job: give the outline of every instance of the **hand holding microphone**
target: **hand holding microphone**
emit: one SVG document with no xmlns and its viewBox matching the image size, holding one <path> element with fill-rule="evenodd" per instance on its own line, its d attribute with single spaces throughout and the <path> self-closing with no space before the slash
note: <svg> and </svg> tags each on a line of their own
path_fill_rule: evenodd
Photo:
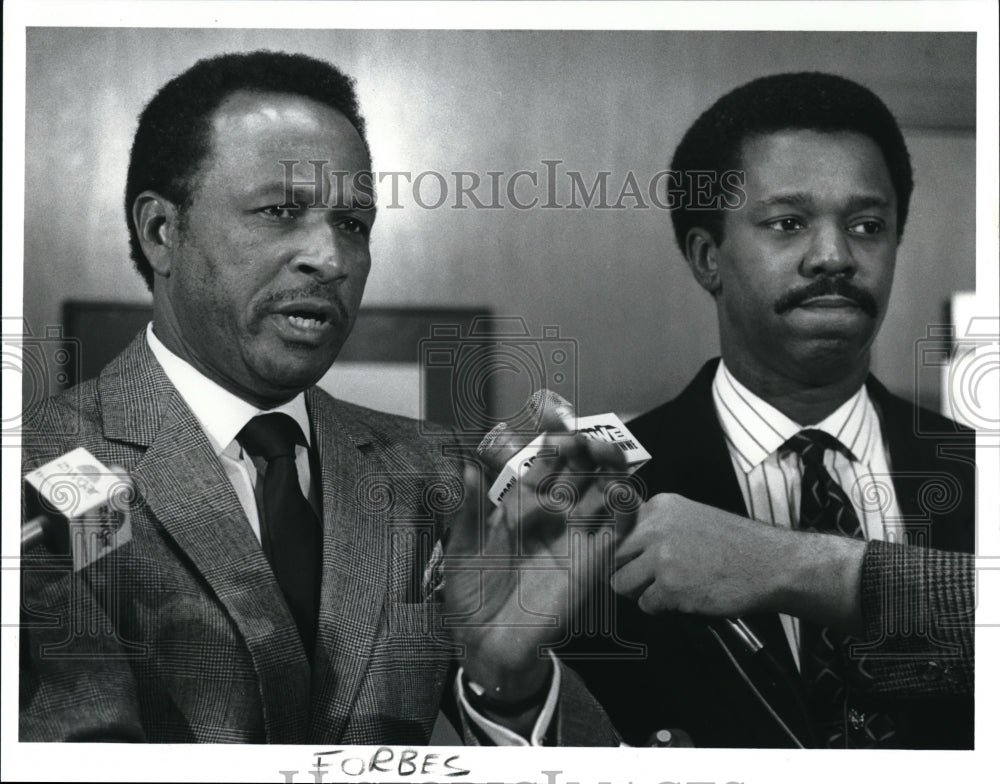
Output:
<svg viewBox="0 0 1000 784">
<path fill-rule="evenodd" d="M 762 654 L 764 646 L 751 629 L 737 616 L 752 609 L 746 604 L 754 589 L 747 576 L 745 552 L 736 542 L 732 548 L 720 550 L 732 557 L 713 563 L 704 558 L 706 552 L 720 552 L 716 545 L 724 535 L 740 536 L 745 522 L 726 513 L 676 496 L 657 495 L 642 507 L 637 527 L 617 547 L 612 585 L 617 592 L 637 600 L 640 609 L 650 614 L 678 610 L 719 617 L 711 623 L 723 643 L 772 664 L 772 658 Z M 550 390 L 541 390 L 533 395 L 529 405 L 541 408 L 542 424 L 556 423 L 597 443 L 614 444 L 621 449 L 627 471 L 635 471 L 652 457 L 613 412 L 577 419 L 569 402 Z M 478 451 L 499 473 L 490 491 L 490 500 L 499 505 L 544 449 L 544 435 L 519 448 L 502 423 L 485 436 Z M 676 532 L 678 528 L 692 528 L 697 534 L 681 539 Z"/>
<path fill-rule="evenodd" d="M 561 448 L 567 450 L 566 458 L 570 459 L 575 452 L 584 451 L 597 471 L 601 466 L 632 472 L 650 459 L 650 455 L 636 440 L 617 416 L 613 413 L 577 418 L 571 404 L 558 394 L 546 389 L 534 392 L 527 405 L 538 414 L 540 434 L 525 445 L 522 434 L 509 432 L 506 423 L 500 423 L 485 436 L 477 450 L 478 456 L 498 474 L 489 491 L 489 498 L 496 505 L 500 505 L 508 494 L 539 458 L 560 448 L 559 433 L 571 439 L 561 438 Z"/>
<path fill-rule="evenodd" d="M 575 432 L 580 423 L 573 415 L 572 407 L 556 395 L 542 391 L 533 395 L 529 404 L 538 412 L 539 433 L 521 434 L 499 425 L 482 442 L 478 451 L 484 467 L 466 466 L 465 500 L 453 523 L 443 563 L 446 622 L 457 642 L 466 645 L 465 677 L 476 692 L 489 696 L 491 704 L 534 705 L 543 698 L 553 669 L 546 648 L 564 641 L 571 618 L 581 613 L 580 604 L 592 597 L 591 584 L 608 570 L 593 564 L 610 564 L 615 541 L 633 526 L 639 498 L 628 508 L 612 511 L 607 490 L 628 477 L 624 448 L 595 429 L 595 437 Z"/>
</svg>

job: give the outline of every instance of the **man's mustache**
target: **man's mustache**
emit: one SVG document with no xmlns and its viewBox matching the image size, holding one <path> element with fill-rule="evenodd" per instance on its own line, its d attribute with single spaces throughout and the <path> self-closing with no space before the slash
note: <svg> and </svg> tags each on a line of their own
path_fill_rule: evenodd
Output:
<svg viewBox="0 0 1000 784">
<path fill-rule="evenodd" d="M 775 304 L 774 309 L 777 314 L 781 315 L 815 297 L 830 295 L 841 296 L 851 300 L 868 315 L 873 318 L 877 318 L 878 306 L 874 297 L 868 292 L 842 277 L 821 277 L 803 287 L 786 293 Z"/>
</svg>

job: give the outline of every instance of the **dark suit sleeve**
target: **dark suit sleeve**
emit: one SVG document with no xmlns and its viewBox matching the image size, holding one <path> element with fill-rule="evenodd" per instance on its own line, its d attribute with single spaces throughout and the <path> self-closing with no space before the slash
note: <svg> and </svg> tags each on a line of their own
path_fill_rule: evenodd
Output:
<svg viewBox="0 0 1000 784">
<path fill-rule="evenodd" d="M 969 554 L 873 541 L 868 544 L 862 566 L 862 611 L 868 648 L 867 663 L 874 679 L 873 690 L 878 692 L 918 695 L 972 694 L 974 687 L 974 557 Z"/>
</svg>

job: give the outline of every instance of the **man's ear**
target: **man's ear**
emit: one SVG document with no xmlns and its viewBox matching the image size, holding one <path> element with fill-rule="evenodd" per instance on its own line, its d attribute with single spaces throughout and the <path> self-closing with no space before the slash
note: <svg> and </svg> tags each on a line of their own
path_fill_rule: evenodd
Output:
<svg viewBox="0 0 1000 784">
<path fill-rule="evenodd" d="M 170 275 L 172 260 L 172 251 L 176 245 L 179 226 L 179 209 L 172 201 L 155 192 L 146 190 L 135 199 L 132 208 L 132 216 L 141 248 L 156 274 L 166 277 Z"/>
<path fill-rule="evenodd" d="M 719 250 L 716 241 L 708 230 L 704 228 L 697 227 L 689 230 L 685 244 L 685 256 L 695 278 L 702 287 L 714 296 L 722 286 L 718 268 L 718 260 Z"/>
</svg>

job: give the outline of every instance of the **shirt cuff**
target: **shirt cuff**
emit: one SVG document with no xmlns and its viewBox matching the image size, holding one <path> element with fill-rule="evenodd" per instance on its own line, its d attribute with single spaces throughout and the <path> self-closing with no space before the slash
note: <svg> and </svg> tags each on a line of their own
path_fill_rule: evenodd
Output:
<svg viewBox="0 0 1000 784">
<path fill-rule="evenodd" d="M 561 678 L 559 665 L 553 653 L 549 651 L 554 671 L 549 691 L 532 731 L 530 738 L 526 739 L 503 726 L 484 717 L 474 709 L 466 698 L 465 691 L 462 685 L 464 670 L 460 668 L 455 680 L 455 691 L 459 704 L 466 715 L 486 736 L 498 746 L 543 746 L 542 740 L 547 733 L 558 703 Z"/>
</svg>

